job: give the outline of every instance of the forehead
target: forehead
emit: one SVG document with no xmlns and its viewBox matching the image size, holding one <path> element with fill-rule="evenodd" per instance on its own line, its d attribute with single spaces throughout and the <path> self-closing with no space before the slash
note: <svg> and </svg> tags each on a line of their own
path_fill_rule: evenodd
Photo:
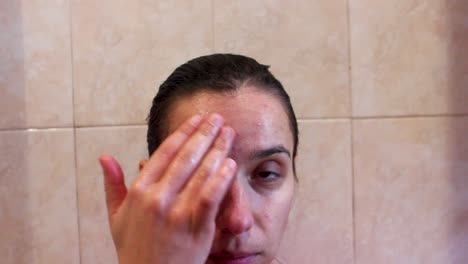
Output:
<svg viewBox="0 0 468 264">
<path fill-rule="evenodd" d="M 206 115 L 213 112 L 221 114 L 225 119 L 225 124 L 232 127 L 236 132 L 236 144 L 234 144 L 234 152 L 241 152 L 246 149 L 259 148 L 266 148 L 277 145 L 284 145 L 292 154 L 293 138 L 289 123 L 288 117 L 281 103 L 279 98 L 254 87 L 244 87 L 234 92 L 224 93 L 202 92 L 196 94 L 190 97 L 179 99 L 173 106 L 169 115 L 169 132 L 173 132 L 182 122 L 193 115 L 197 114 Z"/>
</svg>

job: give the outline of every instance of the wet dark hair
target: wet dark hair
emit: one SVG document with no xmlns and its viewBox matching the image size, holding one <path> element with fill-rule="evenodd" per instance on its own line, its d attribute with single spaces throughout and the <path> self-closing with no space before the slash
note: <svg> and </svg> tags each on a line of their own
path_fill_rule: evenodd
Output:
<svg viewBox="0 0 468 264">
<path fill-rule="evenodd" d="M 231 54 L 214 54 L 196 58 L 191 60 L 175 69 L 173 73 L 160 85 L 158 93 L 153 100 L 151 109 L 147 119 L 148 123 L 147 139 L 149 156 L 151 155 L 168 135 L 168 114 L 172 106 L 178 99 L 191 96 L 197 93 L 207 91 L 216 93 L 231 92 L 238 90 L 243 86 L 250 85 L 277 97 L 284 107 L 288 117 L 291 131 L 293 135 L 294 148 L 293 149 L 293 158 L 297 156 L 298 139 L 299 135 L 296 117 L 289 96 L 284 89 L 282 85 L 273 75 L 269 70 L 269 66 L 260 64 L 255 60 L 246 56 Z"/>
</svg>

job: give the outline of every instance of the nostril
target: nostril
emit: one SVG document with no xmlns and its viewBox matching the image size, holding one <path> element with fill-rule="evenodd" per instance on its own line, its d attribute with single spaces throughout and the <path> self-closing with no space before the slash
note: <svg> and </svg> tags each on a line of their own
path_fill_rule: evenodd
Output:
<svg viewBox="0 0 468 264">
<path fill-rule="evenodd" d="M 237 235 L 248 231 L 252 227 L 253 221 L 251 215 L 244 214 L 246 215 L 230 215 L 226 222 L 223 223 L 222 228 L 220 228 L 221 233 Z"/>
</svg>

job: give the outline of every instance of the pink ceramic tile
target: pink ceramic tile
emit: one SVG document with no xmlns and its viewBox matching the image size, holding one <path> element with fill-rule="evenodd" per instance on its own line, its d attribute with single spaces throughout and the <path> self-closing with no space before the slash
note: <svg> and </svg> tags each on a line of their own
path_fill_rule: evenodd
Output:
<svg viewBox="0 0 468 264">
<path fill-rule="evenodd" d="M 58 130 L 19 131 L 0 132 L 0 249 L 1 263 L 10 264 L 59 263 L 70 263 L 79 264 L 79 252 L 75 176 L 75 168 L 73 146 L 73 132 L 69 129 L 60 129 Z"/>
<path fill-rule="evenodd" d="M 347 5 L 346 0 L 321 1 L 317 0 L 287 1 L 227 1 L 214 1 L 215 48 L 217 52 L 239 53 L 254 57 L 261 63 L 271 65 L 271 69 L 289 92 L 291 96 L 299 118 L 348 116 L 350 112 L 349 88 L 348 84 Z"/>
<path fill-rule="evenodd" d="M 463 0 L 448 1 L 442 0 L 399 0 L 393 1 L 377 0 L 351 0 L 350 6 L 352 94 L 353 116 L 382 116 L 468 113 L 468 54 L 467 50 L 468 34 L 468 24 L 465 19 L 468 9 L 468 2 Z"/>
<path fill-rule="evenodd" d="M 72 9 L 74 93 L 75 118 L 77 125 L 127 124 L 144 124 L 151 102 L 163 80 L 178 66 L 189 59 L 212 52 L 211 0 L 195 1 L 142 1 L 116 1 L 72 0 Z"/>
<path fill-rule="evenodd" d="M 299 190 L 295 206 L 292 212 L 279 257 L 283 263 L 353 263 L 353 244 L 352 199 L 350 125 L 349 121 L 343 120 L 335 121 L 313 121 L 300 123 L 300 143 L 297 164 L 298 168 Z"/>
<path fill-rule="evenodd" d="M 468 217 L 468 142 L 467 138 L 468 124 L 468 117 L 457 118 L 411 118 L 355 121 L 354 126 L 355 209 L 356 235 L 356 251 L 357 263 L 399 263 L 454 264 L 468 263 Z"/>
<path fill-rule="evenodd" d="M 71 62 L 68 2 L 64 0 L 43 2 L 44 1 L 0 1 L 0 87 L 1 91 L 0 102 L 0 128 L 5 129 L 31 127 L 57 127 L 70 126 L 72 122 L 72 110 Z"/>
<path fill-rule="evenodd" d="M 130 184 L 132 180 L 138 173 L 138 161 L 147 157 L 146 142 L 146 126 L 138 126 L 134 127 L 115 127 L 85 128 L 77 129 L 76 133 L 77 151 L 77 170 L 80 230 L 81 260 L 81 264 L 94 264 L 117 263 L 116 254 L 108 226 L 103 183 L 103 178 L 98 160 L 99 155 L 106 153 L 114 155 L 121 164 L 126 176 L 127 183 Z"/>
</svg>

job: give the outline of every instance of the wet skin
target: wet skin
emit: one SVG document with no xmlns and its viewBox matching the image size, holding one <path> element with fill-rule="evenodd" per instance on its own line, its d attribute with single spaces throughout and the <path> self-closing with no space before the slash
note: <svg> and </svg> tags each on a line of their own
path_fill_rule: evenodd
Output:
<svg viewBox="0 0 468 264">
<path fill-rule="evenodd" d="M 216 220 L 216 233 L 211 252 L 211 259 L 206 263 L 215 263 L 217 255 L 256 255 L 247 263 L 271 263 L 277 251 L 295 195 L 296 184 L 292 168 L 293 139 L 287 116 L 279 100 L 275 97 L 253 87 L 246 87 L 238 92 L 231 94 L 216 94 L 205 92 L 178 101 L 171 111 L 169 131 L 173 131 L 179 124 L 192 115 L 216 112 L 224 117 L 226 126 L 232 127 L 236 133 L 236 137 L 229 155 L 237 164 L 237 172 L 234 181 L 230 187 L 222 204 Z"/>
<path fill-rule="evenodd" d="M 273 262 L 295 197 L 296 183 L 293 173 L 293 138 L 285 111 L 277 98 L 253 87 L 244 87 L 234 93 L 215 94 L 202 92 L 176 101 L 169 112 L 168 136 L 148 161 L 140 161 L 140 174 L 128 189 L 125 185 L 123 173 L 117 161 L 109 155 L 101 155 L 100 160 L 103 171 L 110 228 L 120 264 L 179 263 L 194 263 L 265 264 Z"/>
</svg>

